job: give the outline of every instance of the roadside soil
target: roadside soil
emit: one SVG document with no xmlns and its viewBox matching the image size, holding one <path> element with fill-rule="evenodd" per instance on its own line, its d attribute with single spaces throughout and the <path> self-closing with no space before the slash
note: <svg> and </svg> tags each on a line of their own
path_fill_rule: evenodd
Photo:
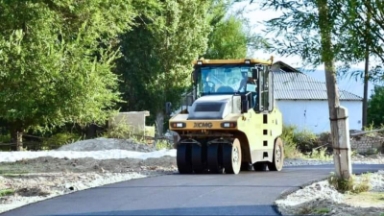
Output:
<svg viewBox="0 0 384 216">
<path fill-rule="evenodd" d="M 98 160 L 91 158 L 82 158 L 76 159 L 45 157 L 14 162 L 9 163 L 5 162 L 0 163 L 0 213 L 6 211 L 31 203 L 56 196 L 103 185 L 137 178 L 141 178 L 172 174 L 177 173 L 176 162 L 175 157 L 166 156 L 158 158 L 149 158 L 145 160 L 128 158 L 124 159 L 116 159 Z M 96 143 L 103 143 L 107 140 L 105 138 L 86 142 L 80 142 L 63 147 L 61 151 L 84 151 L 94 149 L 101 150 L 110 149 L 112 145 L 124 145 L 119 142 L 109 139 L 110 144 L 102 146 Z M 380 154 L 379 156 L 363 157 L 354 157 L 355 160 L 378 163 L 384 164 L 383 158 Z M 350 197 L 340 204 L 331 203 L 330 205 L 341 207 L 343 205 L 351 206 L 352 210 L 356 208 L 356 203 L 360 203 L 354 197 Z M 138 146 L 133 147 L 125 147 L 126 149 L 147 152 L 152 151 L 153 148 Z M 328 211 L 326 215 L 333 215 Z M 306 198 L 303 194 L 300 198 Z M 132 142 L 128 145 L 132 146 Z M 297 208 L 290 206 L 293 209 Z"/>
</svg>

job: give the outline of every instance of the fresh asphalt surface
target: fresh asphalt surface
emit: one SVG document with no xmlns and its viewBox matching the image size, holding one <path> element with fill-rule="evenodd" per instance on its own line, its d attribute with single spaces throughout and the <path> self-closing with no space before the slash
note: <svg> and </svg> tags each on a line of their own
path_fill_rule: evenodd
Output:
<svg viewBox="0 0 384 216">
<path fill-rule="evenodd" d="M 334 169 L 333 165 L 318 165 L 316 166 L 304 166 L 286 167 L 280 172 L 266 172 L 244 171 L 237 175 L 215 174 L 185 175 L 177 174 L 126 181 L 72 193 L 32 204 L 0 214 L 2 216 L 53 215 L 279 215 L 272 203 L 283 193 L 298 189 L 303 185 L 326 178 Z M 359 173 L 383 169 L 384 165 L 353 165 L 353 173 Z"/>
</svg>

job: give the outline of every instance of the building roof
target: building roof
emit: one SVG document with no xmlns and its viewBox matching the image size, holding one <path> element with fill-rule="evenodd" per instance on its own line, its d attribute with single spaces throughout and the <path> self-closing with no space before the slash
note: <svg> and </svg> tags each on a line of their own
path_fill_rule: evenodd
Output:
<svg viewBox="0 0 384 216">
<path fill-rule="evenodd" d="M 298 72 L 295 68 L 295 71 L 286 71 L 282 69 L 278 69 L 281 67 L 276 67 L 273 69 L 274 73 L 274 91 L 276 100 L 327 100 L 327 94 L 326 83 L 315 79 L 301 72 Z M 340 100 L 361 101 L 362 99 L 361 97 L 345 90 L 339 89 L 339 96 Z M 283 68 L 286 69 L 287 67 Z M 281 62 L 278 63 L 281 64 Z"/>
</svg>

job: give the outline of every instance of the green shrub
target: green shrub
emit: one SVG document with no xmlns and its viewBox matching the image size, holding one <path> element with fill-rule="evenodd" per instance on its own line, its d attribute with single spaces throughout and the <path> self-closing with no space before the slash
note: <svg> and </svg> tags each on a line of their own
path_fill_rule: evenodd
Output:
<svg viewBox="0 0 384 216">
<path fill-rule="evenodd" d="M 293 141 L 296 143 L 298 149 L 302 152 L 311 152 L 313 148 L 318 147 L 319 142 L 319 138 L 313 133 L 308 130 L 301 130 L 303 131 L 298 131 L 294 133 Z"/>
<path fill-rule="evenodd" d="M 120 123 L 116 125 L 115 126 L 109 127 L 103 135 L 103 137 L 110 138 L 124 139 L 128 139 L 133 137 L 132 127 L 129 125 L 121 123 Z"/>
<path fill-rule="evenodd" d="M 15 192 L 13 189 L 0 189 L 0 197 L 13 195 Z"/>
<path fill-rule="evenodd" d="M 325 147 L 321 147 L 317 149 L 314 149 L 309 156 L 311 158 L 322 160 L 329 160 L 333 157 L 327 152 L 327 148 Z"/>
<path fill-rule="evenodd" d="M 297 145 L 295 141 L 295 133 L 296 127 L 294 126 L 289 126 L 283 125 L 283 128 L 281 138 L 283 140 L 284 144 L 284 154 L 286 158 L 299 158 L 303 156 L 299 150 L 298 151 Z"/>
<path fill-rule="evenodd" d="M 0 134 L 0 143 L 10 143 L 12 141 L 11 136 L 8 132 L 7 134 Z"/>
<path fill-rule="evenodd" d="M 356 182 L 356 177 L 357 176 L 353 175 L 348 179 L 343 179 L 336 176 L 335 173 L 331 173 L 330 177 L 328 179 L 329 184 L 331 185 L 337 190 L 342 193 L 349 192 L 356 193 L 356 194 L 368 191 L 370 189 L 369 180 L 369 175 L 366 174 L 361 176 L 361 180 L 358 182 Z"/>
<path fill-rule="evenodd" d="M 82 136 L 78 135 L 78 134 L 66 132 L 61 132 L 53 135 L 48 138 L 45 138 L 42 143 L 42 149 L 47 150 L 60 147 L 64 145 L 72 143 L 82 139 Z"/>
<path fill-rule="evenodd" d="M 171 149 L 172 147 L 171 143 L 166 140 L 162 139 L 163 140 L 158 140 L 156 143 L 156 148 L 157 150 L 166 149 Z"/>
<path fill-rule="evenodd" d="M 299 131 L 296 126 L 292 125 L 283 125 L 283 129 L 281 137 L 285 145 L 285 149 L 284 153 L 286 158 L 308 158 L 308 157 L 312 158 L 325 160 L 330 158 L 330 154 L 331 150 L 330 146 L 325 144 L 330 143 L 330 133 L 324 133 L 317 135 L 312 132 L 308 130 L 303 130 Z"/>
</svg>

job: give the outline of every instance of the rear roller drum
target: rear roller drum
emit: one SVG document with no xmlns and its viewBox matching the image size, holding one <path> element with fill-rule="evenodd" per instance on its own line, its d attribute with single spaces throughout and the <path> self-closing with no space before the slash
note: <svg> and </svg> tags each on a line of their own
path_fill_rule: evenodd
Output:
<svg viewBox="0 0 384 216">
<path fill-rule="evenodd" d="M 225 172 L 229 174 L 238 174 L 240 171 L 242 160 L 241 148 L 239 140 L 235 138 L 232 145 L 224 144 L 223 147 L 223 165 L 225 169 Z"/>
<path fill-rule="evenodd" d="M 177 147 L 177 162 L 178 170 L 180 174 L 187 174 L 192 173 L 193 169 L 192 170 L 191 155 L 191 150 L 190 145 L 186 144 L 179 144 Z"/>
<path fill-rule="evenodd" d="M 222 160 L 222 153 L 220 144 L 216 143 L 208 145 L 207 150 L 207 168 L 211 171 L 209 172 L 218 173 L 223 173 Z"/>
<path fill-rule="evenodd" d="M 201 173 L 204 171 L 203 150 L 201 146 L 196 144 L 193 144 L 192 147 L 192 168 L 195 173 Z"/>
</svg>

